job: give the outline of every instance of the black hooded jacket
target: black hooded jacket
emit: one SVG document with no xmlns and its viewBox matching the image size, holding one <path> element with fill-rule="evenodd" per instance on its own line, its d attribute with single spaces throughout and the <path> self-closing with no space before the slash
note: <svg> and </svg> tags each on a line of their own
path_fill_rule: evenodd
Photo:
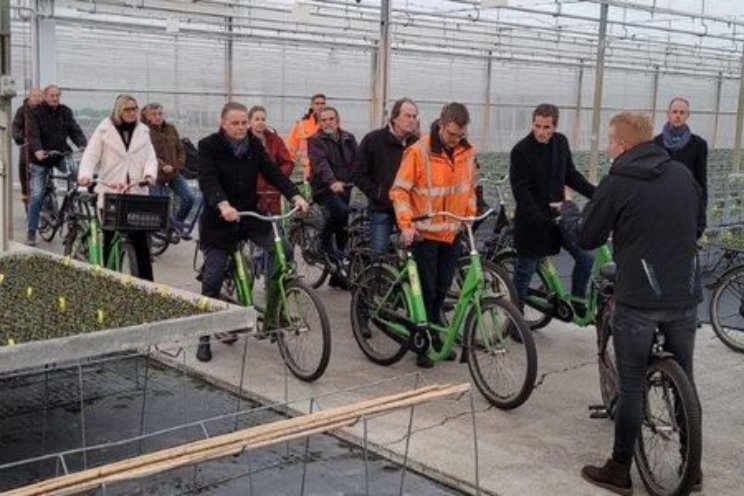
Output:
<svg viewBox="0 0 744 496">
<path fill-rule="evenodd" d="M 697 259 L 697 241 L 705 227 L 704 201 L 701 187 L 683 164 L 670 159 L 667 152 L 650 141 L 633 147 L 616 158 L 608 174 L 600 183 L 592 199 L 586 206 L 578 223 L 578 242 L 582 248 L 593 249 L 606 242 L 612 231 L 613 257 L 617 265 L 615 297 L 618 302 L 633 307 L 649 309 L 677 309 L 697 304 L 701 299 L 700 272 Z M 575 206 L 570 205 L 562 210 L 562 225 L 570 222 L 579 213 Z"/>
</svg>

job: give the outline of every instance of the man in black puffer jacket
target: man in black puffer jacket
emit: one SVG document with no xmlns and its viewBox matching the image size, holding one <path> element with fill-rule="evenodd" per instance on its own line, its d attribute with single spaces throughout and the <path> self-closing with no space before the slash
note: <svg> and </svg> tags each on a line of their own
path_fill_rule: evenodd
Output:
<svg viewBox="0 0 744 496">
<path fill-rule="evenodd" d="M 617 268 L 614 296 L 613 336 L 620 382 L 615 424 L 615 438 L 612 456 L 603 467 L 585 466 L 581 475 L 589 482 L 621 494 L 632 494 L 630 467 L 633 447 L 640 432 L 646 368 L 656 327 L 665 335 L 664 348 L 674 355 L 693 383 L 693 355 L 697 316 L 697 305 L 701 300 L 700 272 L 697 260 L 697 240 L 705 228 L 704 198 L 701 187 L 684 165 L 669 158 L 666 151 L 652 142 L 652 125 L 648 116 L 626 112 L 615 116 L 610 120 L 608 152 L 614 161 L 608 175 L 604 178 L 579 218 L 577 207 L 568 201 L 560 206 L 564 231 L 577 226 L 579 245 L 586 249 L 593 249 L 606 242 L 609 235 L 613 233 L 614 258 Z"/>
</svg>

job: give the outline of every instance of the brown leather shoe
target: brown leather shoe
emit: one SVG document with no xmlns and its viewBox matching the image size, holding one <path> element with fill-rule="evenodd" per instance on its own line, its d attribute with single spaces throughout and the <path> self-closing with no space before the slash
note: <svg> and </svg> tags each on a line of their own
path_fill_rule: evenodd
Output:
<svg viewBox="0 0 744 496">
<path fill-rule="evenodd" d="M 581 471 L 582 477 L 588 482 L 620 495 L 629 496 L 633 494 L 632 483 L 630 475 L 630 464 L 621 464 L 608 459 L 604 466 L 601 467 L 588 465 L 583 467 Z"/>
</svg>

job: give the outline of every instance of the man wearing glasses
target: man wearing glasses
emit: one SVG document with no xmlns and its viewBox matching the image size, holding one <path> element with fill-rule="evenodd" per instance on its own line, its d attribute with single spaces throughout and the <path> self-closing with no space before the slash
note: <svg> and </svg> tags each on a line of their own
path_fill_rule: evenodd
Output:
<svg viewBox="0 0 744 496">
<path fill-rule="evenodd" d="M 460 216 L 471 216 L 476 214 L 476 190 L 477 176 L 475 164 L 475 149 L 466 140 L 468 125 L 470 120 L 467 108 L 462 103 L 451 103 L 444 106 L 438 119 L 432 124 L 429 135 L 425 136 L 405 150 L 401 164 L 389 193 L 395 212 L 397 224 L 401 230 L 401 240 L 407 246 L 413 244 L 413 253 L 418 269 L 428 321 L 441 323 L 441 311 L 447 291 L 451 284 L 461 248 L 456 240 L 461 224 L 448 217 L 436 216 L 414 223 L 413 218 L 425 214 L 447 211 Z M 424 353 L 417 356 L 418 365 L 423 368 L 431 368 L 434 364 Z M 432 339 L 432 345 L 438 349 L 442 344 L 437 334 Z M 454 360 L 454 352 L 447 358 Z"/>
<path fill-rule="evenodd" d="M 61 154 L 49 155 L 51 151 L 64 153 L 72 151 L 67 142 L 68 138 L 79 148 L 85 148 L 87 141 L 70 108 L 60 103 L 61 90 L 55 85 L 50 85 L 44 88 L 43 95 L 44 101 L 38 106 L 34 108 L 31 114 L 29 143 L 31 154 L 31 162 L 29 166 L 30 188 L 30 196 L 28 216 L 28 232 L 26 244 L 33 246 L 36 242 L 36 232 L 38 228 L 43 191 L 46 180 L 54 166 L 64 172 L 70 172 L 75 180 L 76 171 L 67 171 L 67 166 Z"/>
<path fill-rule="evenodd" d="M 558 108 L 551 104 L 539 104 L 532 113 L 532 131 L 512 148 L 510 159 L 510 181 L 516 205 L 514 224 L 515 245 L 518 257 L 514 280 L 519 299 L 520 308 L 523 308 L 531 280 L 535 273 L 540 259 L 547 256 L 557 254 L 562 245 L 576 261 L 572 276 L 572 296 L 578 298 L 573 307 L 583 314 L 585 293 L 593 262 L 592 254 L 561 238 L 560 232 L 554 220 L 557 214 L 549 204 L 564 201 L 566 186 L 591 199 L 595 188 L 575 168 L 567 138 L 556 130 L 559 114 Z"/>
</svg>

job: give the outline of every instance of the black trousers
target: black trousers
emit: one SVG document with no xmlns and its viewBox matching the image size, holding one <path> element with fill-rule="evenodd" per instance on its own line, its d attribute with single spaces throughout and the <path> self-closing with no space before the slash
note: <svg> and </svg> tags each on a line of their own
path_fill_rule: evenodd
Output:
<svg viewBox="0 0 744 496">
<path fill-rule="evenodd" d="M 316 202 L 324 207 L 327 215 L 320 235 L 323 249 L 326 253 L 334 258 L 342 259 L 348 235 L 346 229 L 348 225 L 350 195 L 348 193 L 338 194 L 331 192 L 318 193 L 315 198 Z M 335 236 L 335 249 L 332 241 Z"/>
<path fill-rule="evenodd" d="M 413 253 L 417 266 L 422 289 L 422 294 L 426 308 L 428 320 L 432 322 L 441 322 L 441 310 L 448 290 L 451 284 L 462 247 L 456 242 L 451 244 L 430 240 L 423 240 L 416 243 L 413 248 Z"/>
<path fill-rule="evenodd" d="M 619 392 L 615 422 L 615 437 L 612 457 L 617 463 L 630 464 L 632 459 L 632 451 L 641 428 L 646 371 L 652 347 L 654 333 L 657 328 L 665 335 L 664 350 L 672 353 L 694 386 L 693 365 L 694 344 L 697 325 L 697 306 L 672 310 L 653 310 L 636 308 L 616 303 L 613 318 L 613 336 L 619 379 Z"/>
<path fill-rule="evenodd" d="M 154 281 L 152 266 L 150 256 L 150 249 L 148 239 L 148 233 L 144 231 L 127 231 L 125 232 L 134 249 L 136 261 L 139 272 L 139 278 L 150 281 Z M 114 237 L 114 231 L 104 230 L 103 232 L 104 250 L 103 248 L 104 264 L 105 264 L 111 250 L 112 244 Z"/>
</svg>

